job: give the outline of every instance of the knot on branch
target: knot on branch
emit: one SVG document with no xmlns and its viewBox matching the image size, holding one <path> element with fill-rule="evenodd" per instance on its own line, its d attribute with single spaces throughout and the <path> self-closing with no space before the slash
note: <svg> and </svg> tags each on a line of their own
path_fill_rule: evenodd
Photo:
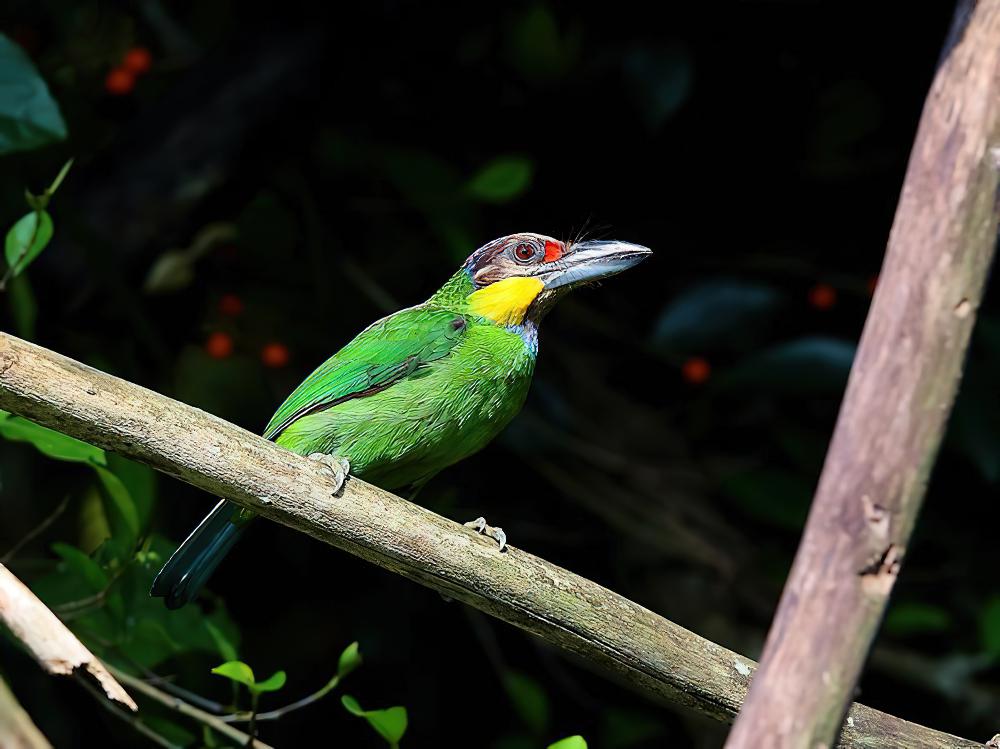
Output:
<svg viewBox="0 0 1000 749">
<path fill-rule="evenodd" d="M 860 571 L 862 589 L 867 594 L 873 596 L 888 596 L 898 575 L 905 550 L 895 544 L 889 544 L 877 560 Z"/>
<path fill-rule="evenodd" d="M 17 358 L 14 352 L 6 348 L 0 352 L 0 375 L 4 374 L 9 369 L 17 362 Z"/>
</svg>

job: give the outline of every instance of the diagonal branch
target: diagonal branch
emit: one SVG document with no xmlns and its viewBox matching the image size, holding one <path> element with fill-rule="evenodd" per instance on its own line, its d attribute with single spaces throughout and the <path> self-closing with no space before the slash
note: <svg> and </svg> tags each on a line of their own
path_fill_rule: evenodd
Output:
<svg viewBox="0 0 1000 749">
<path fill-rule="evenodd" d="M 0 677 L 0 747 L 14 747 L 18 749 L 52 749 L 51 745 L 46 738 L 35 725 L 26 711 L 22 708 L 2 677 Z"/>
<path fill-rule="evenodd" d="M 958 386 L 969 339 L 997 241 L 1000 134 L 1000 0 L 961 0 L 922 114 L 889 239 L 885 260 L 803 537 L 765 646 L 761 669 L 726 744 L 730 749 L 764 746 L 782 749 L 829 746 L 833 743 L 897 578 Z"/>
<path fill-rule="evenodd" d="M 235 728 L 218 716 L 213 715 L 177 697 L 160 690 L 147 681 L 138 678 L 113 667 L 109 667 L 115 676 L 134 690 L 165 706 L 214 730 L 226 737 L 237 742 L 237 746 L 251 747 L 251 740 L 253 749 L 273 749 L 271 746 Z"/>
<path fill-rule="evenodd" d="M 39 599 L 4 566 L 0 564 L 0 620 L 48 673 L 59 675 L 72 675 L 85 672 L 98 682 L 107 697 L 127 707 L 133 711 L 137 710 L 136 704 L 109 672 L 101 661 L 94 656 Z"/>
<path fill-rule="evenodd" d="M 592 582 L 514 547 L 500 555 L 493 543 L 424 508 L 351 477 L 338 495 L 331 495 L 331 477 L 324 467 L 218 418 L 9 335 L 0 332 L 0 407 L 139 461 L 429 587 L 530 632 L 616 674 L 645 695 L 684 705 L 721 720 L 731 720 L 745 696 L 753 662 L 701 637 Z M 855 704 L 842 738 L 844 747 L 883 746 L 964 749 L 982 746 Z"/>
</svg>

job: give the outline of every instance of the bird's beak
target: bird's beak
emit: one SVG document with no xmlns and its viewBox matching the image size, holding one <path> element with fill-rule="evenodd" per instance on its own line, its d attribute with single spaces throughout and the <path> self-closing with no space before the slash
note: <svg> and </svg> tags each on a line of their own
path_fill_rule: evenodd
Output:
<svg viewBox="0 0 1000 749">
<path fill-rule="evenodd" d="M 545 270 L 540 276 L 546 290 L 569 287 L 596 281 L 614 275 L 634 266 L 652 254 L 648 248 L 630 243 L 614 241 L 586 241 L 572 245 L 567 253 L 557 261 L 545 264 Z"/>
</svg>

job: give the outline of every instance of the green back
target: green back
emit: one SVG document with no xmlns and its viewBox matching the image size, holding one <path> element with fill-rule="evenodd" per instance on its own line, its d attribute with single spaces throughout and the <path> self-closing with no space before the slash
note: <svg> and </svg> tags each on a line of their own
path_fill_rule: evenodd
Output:
<svg viewBox="0 0 1000 749">
<path fill-rule="evenodd" d="M 266 427 L 264 435 L 267 439 L 275 439 L 292 423 L 306 415 L 330 408 L 347 400 L 372 395 L 417 372 L 419 368 L 447 355 L 466 332 L 466 318 L 448 310 L 421 305 L 399 311 L 372 324 L 336 354 L 321 365 L 300 384 L 279 408 Z"/>
</svg>

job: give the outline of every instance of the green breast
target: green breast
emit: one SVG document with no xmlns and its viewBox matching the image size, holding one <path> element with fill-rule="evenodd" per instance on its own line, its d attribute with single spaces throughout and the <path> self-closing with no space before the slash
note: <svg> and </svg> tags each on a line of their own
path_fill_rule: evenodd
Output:
<svg viewBox="0 0 1000 749">
<path fill-rule="evenodd" d="M 499 433 L 519 411 L 526 397 L 534 366 L 534 356 L 519 334 L 490 324 L 470 321 L 467 332 L 450 354 L 421 368 L 408 378 L 370 396 L 353 399 L 302 418 L 290 425 L 278 438 L 277 443 L 302 454 L 322 452 L 348 458 L 352 467 L 352 474 L 387 489 L 420 484 L 444 468 L 481 449 Z"/>
</svg>

